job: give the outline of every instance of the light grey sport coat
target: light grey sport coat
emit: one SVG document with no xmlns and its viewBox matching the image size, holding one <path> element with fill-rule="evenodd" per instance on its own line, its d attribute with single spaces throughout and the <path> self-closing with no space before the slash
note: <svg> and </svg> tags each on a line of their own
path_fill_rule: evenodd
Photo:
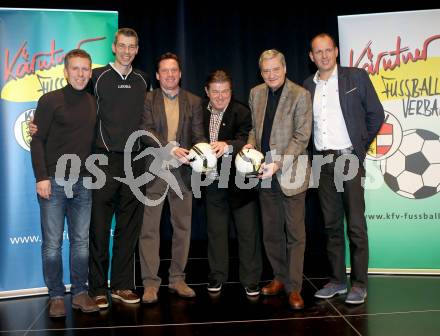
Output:
<svg viewBox="0 0 440 336">
<path fill-rule="evenodd" d="M 300 86 L 287 79 L 286 80 L 276 111 L 273 122 L 270 139 L 270 148 L 272 153 L 273 161 L 279 164 L 281 168 L 277 173 L 276 176 L 283 192 L 286 196 L 290 196 L 298 194 L 306 190 L 308 186 L 310 175 L 310 162 L 307 149 L 311 133 L 312 121 L 312 107 L 310 93 Z M 253 88 L 250 93 L 249 104 L 252 114 L 252 128 L 249 134 L 248 143 L 254 145 L 256 149 L 261 151 L 261 140 L 266 108 L 269 90 L 268 86 L 264 83 Z"/>
</svg>

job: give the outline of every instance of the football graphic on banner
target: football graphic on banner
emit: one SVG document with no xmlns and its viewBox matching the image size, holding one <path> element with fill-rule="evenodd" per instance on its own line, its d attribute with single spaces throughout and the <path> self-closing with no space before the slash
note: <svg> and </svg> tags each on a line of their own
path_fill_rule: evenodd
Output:
<svg viewBox="0 0 440 336">
<path fill-rule="evenodd" d="M 382 164 L 382 168 L 384 176 L 384 180 L 391 190 L 404 197 L 409 198 L 420 199 L 430 197 L 436 194 L 440 191 L 440 139 L 438 135 L 430 131 L 421 129 L 413 129 L 404 132 L 401 145 L 397 151 Z"/>
</svg>

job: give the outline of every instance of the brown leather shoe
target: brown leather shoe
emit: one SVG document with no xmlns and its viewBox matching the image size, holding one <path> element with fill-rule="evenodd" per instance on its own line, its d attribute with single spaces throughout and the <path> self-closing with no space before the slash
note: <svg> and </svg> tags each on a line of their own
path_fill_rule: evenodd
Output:
<svg viewBox="0 0 440 336">
<path fill-rule="evenodd" d="M 294 291 L 289 294 L 289 304 L 292 309 L 299 310 L 304 308 L 304 302 L 299 292 L 295 291 Z"/>
<path fill-rule="evenodd" d="M 284 284 L 281 282 L 275 279 L 273 279 L 270 283 L 262 288 L 261 293 L 263 295 L 276 295 L 280 293 L 284 288 Z"/>
<path fill-rule="evenodd" d="M 193 289 L 190 288 L 184 281 L 180 281 L 180 282 L 169 284 L 169 291 L 172 293 L 176 293 L 181 297 L 187 298 L 191 298 L 196 296 L 196 294 Z"/>
<path fill-rule="evenodd" d="M 144 292 L 142 298 L 142 302 L 145 303 L 154 303 L 158 301 L 158 290 L 160 290 L 156 287 L 150 286 L 144 288 Z"/>
<path fill-rule="evenodd" d="M 98 306 L 95 302 L 88 294 L 88 293 L 85 292 L 80 294 L 73 296 L 72 303 L 72 308 L 75 309 L 80 309 L 82 312 L 87 313 L 95 312 L 99 311 L 99 307 Z"/>
<path fill-rule="evenodd" d="M 65 305 L 64 302 L 64 298 L 53 298 L 55 299 L 51 299 L 49 305 L 49 317 L 65 317 L 66 315 Z"/>
<path fill-rule="evenodd" d="M 132 304 L 139 303 L 140 299 L 138 295 L 131 290 L 127 289 L 125 290 L 112 290 L 111 295 L 113 299 L 119 300 L 125 303 Z"/>
<path fill-rule="evenodd" d="M 94 297 L 93 298 L 93 299 L 98 307 L 101 309 L 105 309 L 109 307 L 109 303 L 106 295 L 99 295 Z"/>
</svg>

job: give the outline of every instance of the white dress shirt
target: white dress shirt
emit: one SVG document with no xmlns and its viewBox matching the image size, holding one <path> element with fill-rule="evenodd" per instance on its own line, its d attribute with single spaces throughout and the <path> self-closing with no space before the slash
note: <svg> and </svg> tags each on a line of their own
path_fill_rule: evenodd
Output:
<svg viewBox="0 0 440 336">
<path fill-rule="evenodd" d="M 317 150 L 338 150 L 348 148 L 352 146 L 348 133 L 341 107 L 339 99 L 338 79 L 337 65 L 328 80 L 319 80 L 319 72 L 316 73 L 313 80 L 316 84 L 313 105 L 314 137 L 314 145 Z"/>
</svg>

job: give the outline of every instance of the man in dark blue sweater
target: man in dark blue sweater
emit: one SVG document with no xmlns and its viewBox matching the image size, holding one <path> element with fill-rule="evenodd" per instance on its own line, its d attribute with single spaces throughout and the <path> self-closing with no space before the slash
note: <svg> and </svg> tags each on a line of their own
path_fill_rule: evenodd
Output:
<svg viewBox="0 0 440 336">
<path fill-rule="evenodd" d="M 93 140 L 95 139 L 96 101 L 85 89 L 91 76 L 91 57 L 84 50 L 76 49 L 65 54 L 65 66 L 64 73 L 69 85 L 65 87 L 43 95 L 38 102 L 34 122 L 39 130 L 33 137 L 31 143 L 31 152 L 41 217 L 43 273 L 50 298 L 49 317 L 65 317 L 63 273 L 61 252 L 65 217 L 67 218 L 70 246 L 70 270 L 72 301 L 72 307 L 85 312 L 94 312 L 100 310 L 87 293 L 89 228 L 91 209 L 91 191 L 84 186 L 83 176 L 87 175 L 84 162 L 91 153 Z M 65 180 L 74 182 L 67 186 Z M 67 154 L 71 160 L 63 160 Z"/>
</svg>

